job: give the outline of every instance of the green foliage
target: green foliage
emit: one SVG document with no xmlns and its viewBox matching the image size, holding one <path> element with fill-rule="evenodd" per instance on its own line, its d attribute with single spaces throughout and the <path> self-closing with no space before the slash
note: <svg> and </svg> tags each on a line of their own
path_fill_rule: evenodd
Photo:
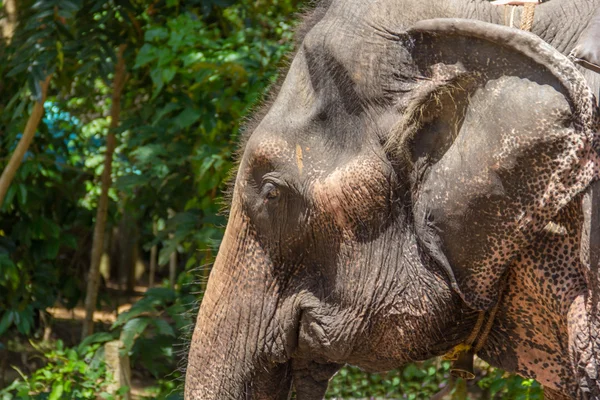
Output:
<svg viewBox="0 0 600 400">
<path fill-rule="evenodd" d="M 473 384 L 467 386 L 464 381 L 458 380 L 453 385 L 450 376 L 450 362 L 433 360 L 418 364 L 409 364 L 401 369 L 379 374 L 368 374 L 355 367 L 345 366 L 330 382 L 326 398 L 391 398 L 415 400 L 420 399 L 429 399 L 437 393 L 452 385 L 446 396 L 455 400 L 465 400 L 468 392 L 477 391 L 469 397 L 489 399 L 498 398 L 505 400 L 543 400 L 543 391 L 539 383 L 531 379 L 526 379 L 513 375 L 509 375 L 500 370 L 488 367 L 477 372 L 484 375 L 479 376 L 475 382 L 477 389 L 473 388 Z"/>
<path fill-rule="evenodd" d="M 181 378 L 178 373 L 174 373 L 169 380 L 162 379 L 158 380 L 157 385 L 149 389 L 152 395 L 143 397 L 144 400 L 184 400 L 183 391 L 180 384 L 176 380 Z"/>
<path fill-rule="evenodd" d="M 11 68 L 7 73 L 7 77 L 17 77 L 27 83 L 30 92 L 36 100 L 41 98 L 41 89 L 40 82 L 45 80 L 47 76 L 63 69 L 65 58 L 65 49 L 64 43 L 73 38 L 73 21 L 81 6 L 80 1 L 76 0 L 39 0 L 32 2 L 26 1 L 21 7 L 21 22 L 15 34 L 13 46 L 14 52 L 9 64 Z"/>
<path fill-rule="evenodd" d="M 58 341 L 55 347 L 43 353 L 47 364 L 33 373 L 29 378 L 19 371 L 21 378 L 16 380 L 6 388 L 0 390 L 0 400 L 7 400 L 18 399 L 23 400 L 46 399 L 50 400 L 69 399 L 77 400 L 84 399 L 95 399 L 99 396 L 104 399 L 113 399 L 117 398 L 104 391 L 112 379 L 107 372 L 106 366 L 102 360 L 99 344 L 81 345 L 76 348 L 65 348 L 62 341 Z"/>
<path fill-rule="evenodd" d="M 83 299 L 94 221 L 105 150 L 104 136 L 108 133 L 111 84 L 117 46 L 127 44 L 125 56 L 129 79 L 123 94 L 117 153 L 113 165 L 114 189 L 110 191 L 109 224 L 115 226 L 126 212 L 137 221 L 146 250 L 155 243 L 160 247 L 160 265 L 164 265 L 173 251 L 181 252 L 187 269 L 212 261 L 225 221 L 218 213 L 218 198 L 233 164 L 232 158 L 240 123 L 274 78 L 281 59 L 291 46 L 291 15 L 298 5 L 294 0 L 223 2 L 190 1 L 55 0 L 20 3 L 20 24 L 13 43 L 0 51 L 0 73 L 5 77 L 0 87 L 5 99 L 0 105 L 0 167 L 4 167 L 21 136 L 33 97 L 39 96 L 39 80 L 53 72 L 45 116 L 0 211 L 0 339 L 18 333 L 31 336 L 38 327 L 40 313 L 59 302 L 70 309 Z M 191 319 L 184 313 L 195 300 L 188 292 L 203 288 L 193 282 L 191 273 L 180 273 L 178 283 L 183 290 L 152 289 L 114 324 L 111 331 L 88 337 L 84 344 L 122 338 L 134 366 L 145 368 L 156 378 L 171 376 L 178 363 L 175 351 Z M 60 372 L 46 368 L 24 381 L 14 382 L 10 393 L 36 387 L 59 388 Z M 173 390 L 171 381 L 162 379 L 162 395 Z M 161 231 L 155 236 L 151 222 L 157 221 Z M 80 377 L 92 385 L 96 377 Z M 53 364 L 57 354 L 48 354 Z"/>
<path fill-rule="evenodd" d="M 0 285 L 3 289 L 0 293 L 0 338 L 11 326 L 23 334 L 29 334 L 34 326 L 35 315 L 40 311 L 54 305 L 57 300 L 68 306 L 73 306 L 81 297 L 81 282 L 87 263 L 87 254 L 80 252 L 90 240 L 90 228 L 92 221 L 92 210 L 81 205 L 80 200 L 87 194 L 83 182 L 93 173 L 84 165 L 85 155 L 98 150 L 98 144 L 78 140 L 79 121 L 68 114 L 60 111 L 55 104 L 47 102 L 45 117 L 35 144 L 26 155 L 24 161 L 7 193 L 1 212 L 0 237 Z M 9 146 L 9 138 L 1 141 Z"/>
<path fill-rule="evenodd" d="M 493 396 L 498 396 L 503 399 L 510 400 L 543 400 L 543 389 L 539 383 L 532 379 L 524 379 L 516 375 L 507 376 L 500 370 L 490 369 L 487 376 L 479 380 L 478 385 L 489 393 L 491 398 Z"/>
<path fill-rule="evenodd" d="M 177 369 L 178 358 L 174 349 L 183 345 L 182 338 L 187 336 L 187 330 L 193 322 L 188 307 L 196 301 L 195 297 L 188 292 L 162 287 L 156 287 L 148 290 L 141 299 L 128 310 L 120 314 L 108 332 L 99 332 L 87 337 L 78 347 L 83 348 L 94 344 L 103 343 L 117 339 L 121 340 L 124 345 L 123 352 L 127 353 L 134 368 L 140 370 L 146 370 L 158 379 L 168 375 L 173 377 L 173 371 Z M 163 387 L 169 386 L 165 380 Z"/>
<path fill-rule="evenodd" d="M 123 97 L 118 149 L 113 167 L 116 185 L 110 193 L 109 224 L 116 224 L 125 212 L 138 221 L 146 250 L 153 244 L 160 245 L 160 265 L 164 265 L 173 251 L 184 253 L 187 267 L 211 262 L 222 233 L 223 217 L 218 216 L 218 198 L 231 166 L 240 121 L 275 76 L 278 63 L 291 44 L 290 14 L 298 7 L 294 0 L 225 2 L 211 2 L 84 0 L 54 0 L 20 3 L 19 16 L 21 21 L 12 44 L 1 51 L 0 72 L 6 76 L 0 87 L 7 101 L 0 101 L 0 168 L 8 159 L 21 135 L 38 79 L 53 71 L 54 75 L 44 118 L 0 211 L 0 285 L 8 290 L 0 291 L 0 337 L 12 329 L 28 335 L 37 327 L 38 313 L 59 301 L 69 308 L 81 300 L 85 284 L 99 183 L 105 149 L 103 136 L 108 132 L 111 83 L 117 45 L 128 44 L 125 55 L 129 78 Z M 157 236 L 151 231 L 154 219 L 163 228 Z"/>
<path fill-rule="evenodd" d="M 293 41 L 288 13 L 296 8 L 293 1 L 243 2 L 223 8 L 216 2 L 211 8 L 186 6 L 177 2 L 162 11 L 174 12 L 171 18 L 155 20 L 144 27 L 144 42 L 137 54 L 133 70 L 144 83 L 142 91 L 135 93 L 136 98 L 148 99 L 122 122 L 124 174 L 119 177 L 116 186 L 128 196 L 128 202 L 134 210 L 153 205 L 145 214 L 167 220 L 167 211 L 170 207 L 179 214 L 169 220 L 157 239 L 163 244 L 159 262 L 164 266 L 173 250 L 190 254 L 189 266 L 211 261 L 212 254 L 195 252 L 216 247 L 221 237 L 225 220 L 217 215 L 219 208 L 217 198 L 230 171 L 240 122 L 276 75 L 276 68 Z"/>
<path fill-rule="evenodd" d="M 131 357 L 133 365 L 137 363 L 158 378 L 165 376 L 177 368 L 177 361 L 173 349 L 180 345 L 186 329 L 193 322 L 186 312 L 187 307 L 195 301 L 194 295 L 184 292 L 180 292 L 167 288 L 152 288 L 147 291 L 142 299 L 133 305 L 131 309 L 121 314 L 111 328 L 115 332 L 119 332 L 125 347 L 124 351 L 128 352 Z"/>
<path fill-rule="evenodd" d="M 375 397 L 417 399 L 428 399 L 448 384 L 450 363 L 444 361 L 437 366 L 432 360 L 419 366 L 415 364 L 409 364 L 401 370 L 378 374 L 368 374 L 355 367 L 345 367 L 335 375 L 330 383 L 326 398 L 345 398 L 350 397 L 354 398 Z"/>
</svg>

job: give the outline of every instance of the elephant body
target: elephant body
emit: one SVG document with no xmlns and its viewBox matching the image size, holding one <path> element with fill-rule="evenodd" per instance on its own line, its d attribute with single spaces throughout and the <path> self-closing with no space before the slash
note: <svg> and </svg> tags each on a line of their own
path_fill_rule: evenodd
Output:
<svg viewBox="0 0 600 400">
<path fill-rule="evenodd" d="M 478 333 L 482 343 L 477 355 L 492 364 L 540 381 L 555 398 L 600 398 L 598 355 L 600 327 L 597 312 L 599 287 L 596 272 L 589 268 L 588 252 L 592 214 L 590 187 L 599 175 L 598 114 L 594 96 L 600 85 L 595 73 L 578 70 L 564 55 L 572 50 L 599 2 L 554 0 L 537 6 L 532 34 L 503 26 L 505 11 L 484 1 L 384 0 L 333 0 L 319 3 L 299 31 L 297 52 L 275 95 L 248 127 L 235 182 L 228 225 L 202 303 L 191 345 L 186 381 L 186 399 L 287 399 L 293 384 L 298 399 L 321 399 L 331 376 L 346 362 L 374 372 L 395 368 L 407 362 L 440 356 L 468 339 L 482 313 L 493 314 L 489 335 Z"/>
</svg>

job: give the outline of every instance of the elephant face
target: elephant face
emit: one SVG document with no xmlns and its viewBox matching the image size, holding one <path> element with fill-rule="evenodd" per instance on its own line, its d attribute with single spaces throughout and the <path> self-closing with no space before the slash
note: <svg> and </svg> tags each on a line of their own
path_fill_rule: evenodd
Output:
<svg viewBox="0 0 600 400">
<path fill-rule="evenodd" d="M 277 95 L 246 139 L 235 182 L 228 225 L 205 294 L 192 341 L 186 381 L 186 399 L 287 398 L 293 380 L 299 399 L 322 398 L 329 378 L 341 364 L 350 363 L 371 370 L 384 370 L 441 354 L 467 337 L 479 310 L 487 310 L 497 299 L 497 285 L 510 261 L 552 217 L 591 182 L 597 162 L 592 147 L 593 98 L 584 81 L 569 61 L 533 35 L 466 19 L 422 21 L 407 29 L 370 19 L 370 13 L 331 12 L 334 3 L 305 36 Z"/>
</svg>

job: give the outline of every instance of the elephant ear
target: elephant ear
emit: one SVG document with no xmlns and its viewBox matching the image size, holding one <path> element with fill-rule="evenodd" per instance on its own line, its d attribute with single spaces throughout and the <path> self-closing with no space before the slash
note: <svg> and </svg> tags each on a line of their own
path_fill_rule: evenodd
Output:
<svg viewBox="0 0 600 400">
<path fill-rule="evenodd" d="M 454 286 L 468 305 L 475 309 L 486 310 L 497 301 L 500 279 L 521 250 L 542 231 L 559 211 L 596 179 L 599 162 L 595 149 L 596 109 L 594 97 L 583 77 L 568 59 L 536 36 L 522 31 L 472 20 L 438 19 L 420 22 L 407 31 L 404 44 L 412 58 L 417 78 L 410 93 L 401 101 L 402 121 L 389 139 L 389 148 L 402 158 L 401 165 L 409 165 L 414 220 L 418 237 L 430 256 L 448 271 Z M 560 254 L 540 254 L 539 257 L 560 257 Z"/>
</svg>

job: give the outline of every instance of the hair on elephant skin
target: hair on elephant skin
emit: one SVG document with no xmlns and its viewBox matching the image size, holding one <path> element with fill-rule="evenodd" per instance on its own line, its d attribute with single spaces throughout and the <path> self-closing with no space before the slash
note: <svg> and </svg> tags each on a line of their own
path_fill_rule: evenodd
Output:
<svg viewBox="0 0 600 400">
<path fill-rule="evenodd" d="M 589 266 L 590 221 L 594 218 L 590 188 L 599 176 L 598 113 L 595 96 L 600 80 L 580 70 L 566 57 L 599 2 L 554 0 L 538 5 L 532 34 L 502 25 L 502 10 L 483 0 L 334 0 L 318 3 L 298 31 L 296 51 L 282 80 L 248 128 L 241 147 L 227 228 L 202 302 L 189 353 L 185 399 L 288 399 L 293 389 L 300 400 L 322 399 L 332 376 L 346 362 L 370 371 L 383 371 L 444 354 L 471 336 L 481 312 L 497 311 L 478 355 L 493 365 L 539 380 L 549 398 L 600 399 L 600 327 L 597 272 Z"/>
</svg>

